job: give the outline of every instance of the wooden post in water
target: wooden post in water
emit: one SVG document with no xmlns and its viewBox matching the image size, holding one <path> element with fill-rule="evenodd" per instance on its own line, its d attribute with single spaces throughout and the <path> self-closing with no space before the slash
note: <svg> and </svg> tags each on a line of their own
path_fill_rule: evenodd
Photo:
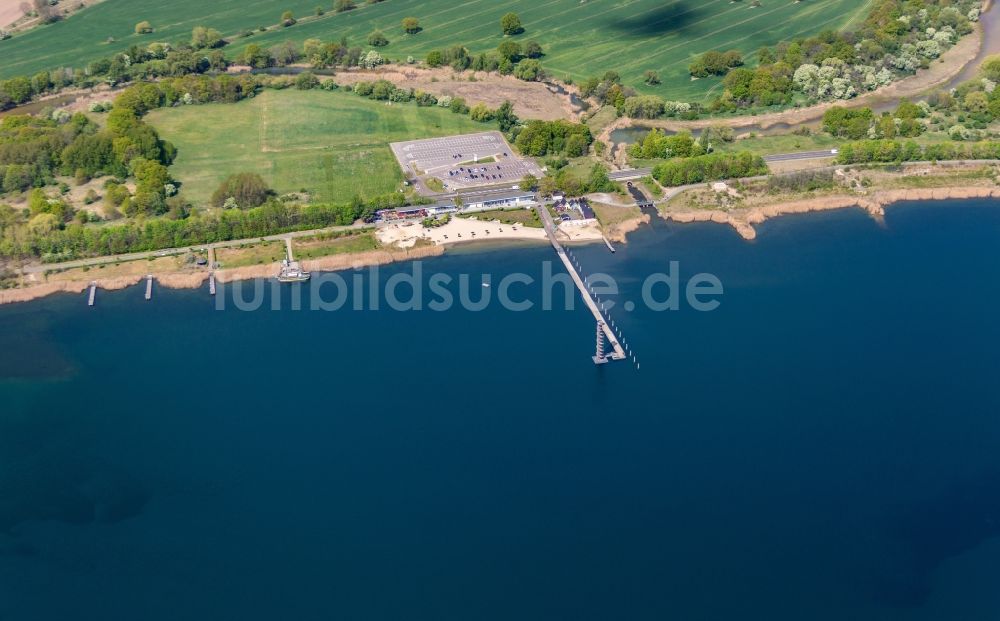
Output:
<svg viewBox="0 0 1000 621">
<path fill-rule="evenodd" d="M 595 365 L 605 364 L 608 361 L 604 353 L 604 322 L 599 320 L 597 323 L 596 336 L 596 350 L 595 355 L 593 358 Z"/>
</svg>

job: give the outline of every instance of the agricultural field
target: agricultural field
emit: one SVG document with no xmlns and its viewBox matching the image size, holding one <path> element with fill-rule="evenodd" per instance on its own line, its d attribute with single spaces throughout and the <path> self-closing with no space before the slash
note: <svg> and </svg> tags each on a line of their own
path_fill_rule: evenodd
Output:
<svg viewBox="0 0 1000 621">
<path fill-rule="evenodd" d="M 356 194 L 366 198 L 395 191 L 404 177 L 387 143 L 395 141 L 481 131 L 492 128 L 440 107 L 418 107 L 411 103 L 389 105 L 339 91 L 266 91 L 254 98 L 235 104 L 210 104 L 155 110 L 146 117 L 149 123 L 178 147 L 177 159 L 170 169 L 171 175 L 182 183 L 182 193 L 196 204 L 205 204 L 224 177 L 237 172 L 258 172 L 279 194 L 306 190 L 320 201 L 346 201 Z"/>
<path fill-rule="evenodd" d="M 289 28 L 277 28 L 236 40 L 225 50 L 231 58 L 252 41 L 266 47 L 288 40 L 301 43 L 306 39 L 338 40 L 345 35 L 353 45 L 364 45 L 368 33 L 380 28 L 390 41 L 380 52 L 395 61 L 404 60 L 409 54 L 419 59 L 429 51 L 460 43 L 475 54 L 495 48 L 502 39 L 498 19 L 509 10 L 519 14 L 526 30 L 516 40 L 537 40 L 546 51 L 541 64 L 557 78 L 579 80 L 614 68 L 628 84 L 669 99 L 698 100 L 707 98 L 719 85 L 717 77 L 691 81 L 686 68 L 693 58 L 708 50 L 738 49 L 748 56 L 762 45 L 859 23 L 867 12 L 870 0 L 762 0 L 762 5 L 754 8 L 749 1 L 715 0 L 507 0 L 499 3 L 492 0 L 388 0 L 374 4 L 359 2 L 356 10 L 305 20 Z M 74 64 L 123 49 L 136 42 L 185 40 L 195 24 L 213 27 L 230 36 L 243 30 L 276 23 L 282 10 L 291 9 L 297 17 L 311 16 L 316 3 L 297 0 L 277 4 L 260 0 L 221 0 L 211 3 L 177 0 L 165 3 L 148 0 L 107 0 L 68 20 L 0 43 L 3 60 L 0 77 Z M 407 16 L 418 17 L 423 30 L 415 35 L 404 35 L 399 22 Z M 149 20 L 157 32 L 141 37 L 132 33 L 136 21 Z M 645 70 L 657 70 L 663 83 L 654 87 L 641 84 Z M 109 36 L 116 37 L 115 43 L 104 43 Z"/>
</svg>

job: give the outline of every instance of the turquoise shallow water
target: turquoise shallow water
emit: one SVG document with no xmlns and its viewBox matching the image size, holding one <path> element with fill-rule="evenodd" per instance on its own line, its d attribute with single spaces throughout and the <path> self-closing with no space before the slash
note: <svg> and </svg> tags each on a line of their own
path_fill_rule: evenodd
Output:
<svg viewBox="0 0 1000 621">
<path fill-rule="evenodd" d="M 679 260 L 682 276 L 711 271 L 723 281 L 725 293 L 715 312 L 612 312 L 642 364 L 591 365 L 593 322 L 586 310 L 400 312 L 217 311 L 206 291 L 158 291 L 144 303 L 141 288 L 99 293 L 97 307 L 88 309 L 82 296 L 63 295 L 0 310 L 0 619 L 687 619 L 996 619 L 1000 613 L 1000 399 L 997 394 L 1000 210 L 991 202 L 937 203 L 891 207 L 882 225 L 853 210 L 784 218 L 768 222 L 752 244 L 717 225 L 659 226 L 639 232 L 614 256 L 598 245 L 574 250 L 585 269 L 613 274 L 623 289 L 617 301 L 636 300 L 642 278 Z M 422 264 L 426 272 L 541 275 L 550 247 L 460 251 Z M 413 268 L 402 263 L 381 269 L 381 281 Z"/>
</svg>

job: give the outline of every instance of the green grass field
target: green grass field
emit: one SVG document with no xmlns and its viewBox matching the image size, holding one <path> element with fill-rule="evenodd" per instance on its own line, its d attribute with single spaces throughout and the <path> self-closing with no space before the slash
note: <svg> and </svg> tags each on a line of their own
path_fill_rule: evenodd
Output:
<svg viewBox="0 0 1000 621">
<path fill-rule="evenodd" d="M 339 91 L 265 91 L 254 98 L 235 104 L 214 104 L 155 110 L 147 116 L 148 122 L 178 147 L 178 156 L 170 170 L 173 177 L 181 181 L 183 194 L 197 204 L 205 204 L 224 177 L 237 172 L 258 172 L 279 194 L 305 189 L 322 201 L 348 201 L 355 193 L 367 198 L 396 190 L 404 177 L 389 148 L 389 142 L 480 131 L 490 127 L 439 107 L 421 108 L 411 103 L 389 105 Z"/>
<path fill-rule="evenodd" d="M 738 49 L 749 55 L 762 45 L 858 23 L 865 16 L 870 0 L 762 0 L 763 6 L 753 9 L 748 1 L 710 0 L 508 0 L 388 0 L 341 14 L 328 13 L 321 18 L 237 40 L 226 52 L 231 57 L 251 41 L 267 47 L 288 39 L 300 43 L 309 37 L 335 41 L 345 35 L 353 45 L 364 45 L 367 34 L 378 27 L 389 37 L 390 45 L 381 49 L 390 59 L 401 60 L 410 54 L 421 59 L 428 51 L 459 43 L 476 53 L 495 48 L 502 39 L 499 26 L 500 15 L 510 10 L 519 14 L 527 31 L 518 40 L 536 39 L 547 52 L 541 63 L 556 77 L 577 80 L 612 69 L 619 71 L 627 83 L 670 99 L 692 100 L 704 98 L 719 85 L 719 79 L 690 80 L 686 68 L 694 57 L 709 49 Z M 85 60 L 118 51 L 137 41 L 186 39 L 194 25 L 211 26 L 230 36 L 243 29 L 276 23 L 283 9 L 293 10 L 297 16 L 311 15 L 317 1 L 290 0 L 279 4 L 257 0 L 220 0 L 210 3 L 176 0 L 167 3 L 148 0 L 107 0 L 66 21 L 0 43 L 0 77 L 22 74 L 63 65 L 79 65 Z M 416 35 L 404 35 L 399 24 L 406 16 L 418 17 L 424 30 Z M 158 32 L 142 37 L 131 34 L 136 21 L 149 20 Z M 659 71 L 663 84 L 651 87 L 640 84 L 644 70 Z M 104 43 L 110 34 L 118 38 L 114 44 Z"/>
</svg>

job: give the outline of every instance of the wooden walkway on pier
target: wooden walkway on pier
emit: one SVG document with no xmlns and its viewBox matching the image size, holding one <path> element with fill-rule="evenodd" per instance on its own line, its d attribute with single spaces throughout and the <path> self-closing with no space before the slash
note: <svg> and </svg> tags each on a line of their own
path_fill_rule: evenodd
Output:
<svg viewBox="0 0 1000 621">
<path fill-rule="evenodd" d="M 624 349 L 619 340 L 610 327 L 600 308 L 576 268 L 570 260 L 561 244 L 556 237 L 556 227 L 548 210 L 543 206 L 537 206 L 536 209 L 542 222 L 551 244 L 576 285 L 584 301 L 598 323 L 612 349 L 605 357 L 605 359 L 616 360 L 623 360 L 627 357 Z"/>
</svg>

